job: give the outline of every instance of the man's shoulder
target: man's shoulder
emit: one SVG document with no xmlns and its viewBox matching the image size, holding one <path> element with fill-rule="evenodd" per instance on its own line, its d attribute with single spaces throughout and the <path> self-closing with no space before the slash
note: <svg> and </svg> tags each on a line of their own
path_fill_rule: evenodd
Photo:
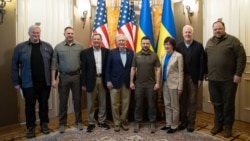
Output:
<svg viewBox="0 0 250 141">
<path fill-rule="evenodd" d="M 93 48 L 92 47 L 88 47 L 81 52 L 85 53 L 88 52 L 93 51 Z"/>
<path fill-rule="evenodd" d="M 185 47 L 185 45 L 184 41 L 179 42 L 176 46 L 178 48 Z"/>
<path fill-rule="evenodd" d="M 101 47 L 101 50 L 106 51 L 110 51 L 110 50 L 104 47 Z"/>
<path fill-rule="evenodd" d="M 20 48 L 21 47 L 26 46 L 30 43 L 27 41 L 23 41 L 25 42 L 22 42 L 16 45 L 16 48 Z"/>
<path fill-rule="evenodd" d="M 59 42 L 58 44 L 56 44 L 55 48 L 59 48 L 65 45 L 65 41 L 63 41 Z"/>
<path fill-rule="evenodd" d="M 125 50 L 132 53 L 134 53 L 134 51 L 132 49 L 128 48 Z"/>
<path fill-rule="evenodd" d="M 193 43 L 192 43 L 195 47 L 200 49 L 204 49 L 203 44 L 198 41 L 194 40 L 193 39 Z"/>
<path fill-rule="evenodd" d="M 41 44 L 47 46 L 45 47 L 50 47 L 48 48 L 53 49 L 52 45 L 48 42 L 42 41 L 40 41 Z"/>
<path fill-rule="evenodd" d="M 110 53 L 117 53 L 119 50 L 119 48 L 114 48 L 110 50 Z"/>
</svg>

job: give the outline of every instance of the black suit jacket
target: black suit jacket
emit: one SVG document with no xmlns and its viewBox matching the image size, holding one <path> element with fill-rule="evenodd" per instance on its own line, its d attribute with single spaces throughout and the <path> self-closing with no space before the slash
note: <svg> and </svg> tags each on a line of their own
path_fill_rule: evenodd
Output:
<svg viewBox="0 0 250 141">
<path fill-rule="evenodd" d="M 183 55 L 184 63 L 187 63 L 188 65 L 188 70 L 191 76 L 192 80 L 194 84 L 197 84 L 199 80 L 203 80 L 204 76 L 205 60 L 205 54 L 204 49 L 202 44 L 194 40 L 193 40 L 192 44 L 189 47 L 191 50 L 190 56 L 185 56 L 185 49 L 186 47 L 184 42 L 179 43 L 177 46 L 176 51 L 180 52 Z M 185 66 L 184 68 L 184 74 L 186 73 Z"/>
<path fill-rule="evenodd" d="M 94 89 L 96 82 L 96 73 L 97 75 L 96 68 L 96 63 L 95 61 L 93 47 L 91 47 L 86 49 L 81 52 L 81 63 L 82 61 L 81 68 L 81 73 L 82 71 L 81 80 L 81 86 L 85 86 L 87 91 L 88 92 L 92 92 Z M 102 46 L 101 50 L 102 58 L 102 78 L 104 87 L 106 88 L 105 77 L 106 64 L 108 53 L 109 55 L 109 49 L 103 48 Z"/>
</svg>

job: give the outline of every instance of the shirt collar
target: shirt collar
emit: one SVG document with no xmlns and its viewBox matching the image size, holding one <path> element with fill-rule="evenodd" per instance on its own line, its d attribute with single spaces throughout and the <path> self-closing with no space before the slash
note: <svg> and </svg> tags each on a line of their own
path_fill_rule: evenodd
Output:
<svg viewBox="0 0 250 141">
<path fill-rule="evenodd" d="M 141 55 L 145 55 L 146 56 L 151 54 L 153 52 L 150 50 L 147 51 L 141 50 Z"/>
<path fill-rule="evenodd" d="M 184 43 L 187 48 L 193 43 L 193 40 L 189 43 L 184 42 Z"/>
<path fill-rule="evenodd" d="M 36 43 L 32 43 L 29 38 L 28 43 L 29 45 L 33 44 L 37 44 Z M 39 40 L 38 44 L 41 44 L 41 40 Z"/>
<path fill-rule="evenodd" d="M 127 53 L 126 52 L 126 48 L 123 50 L 122 51 L 119 47 L 119 52 L 123 54 Z"/>
<path fill-rule="evenodd" d="M 92 48 L 94 49 L 92 50 L 96 52 L 101 51 L 101 46 L 98 50 L 97 48 L 93 46 Z"/>
<path fill-rule="evenodd" d="M 64 41 L 64 45 L 69 46 L 70 46 L 66 41 Z M 72 47 L 72 45 L 76 45 L 75 44 L 74 40 L 71 45 Z"/>
</svg>

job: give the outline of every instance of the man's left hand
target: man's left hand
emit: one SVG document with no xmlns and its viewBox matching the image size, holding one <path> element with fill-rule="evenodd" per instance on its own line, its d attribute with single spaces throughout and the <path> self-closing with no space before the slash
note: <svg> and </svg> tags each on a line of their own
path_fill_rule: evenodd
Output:
<svg viewBox="0 0 250 141">
<path fill-rule="evenodd" d="M 241 77 L 237 75 L 234 75 L 233 81 L 235 82 L 233 83 L 240 83 L 241 81 Z"/>
</svg>

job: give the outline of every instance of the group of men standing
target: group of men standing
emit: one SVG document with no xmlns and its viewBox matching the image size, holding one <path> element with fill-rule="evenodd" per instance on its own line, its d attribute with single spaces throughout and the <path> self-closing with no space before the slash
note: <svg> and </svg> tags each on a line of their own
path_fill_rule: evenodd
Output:
<svg viewBox="0 0 250 141">
<path fill-rule="evenodd" d="M 105 123 L 107 104 L 106 100 L 107 90 L 110 92 L 112 115 L 114 123 L 114 131 L 119 132 L 120 128 L 126 131 L 129 130 L 128 123 L 128 114 L 131 95 L 131 90 L 135 90 L 134 132 L 139 133 L 140 123 L 143 119 L 144 98 L 148 104 L 148 115 L 150 123 L 150 132 L 154 133 L 156 129 L 155 125 L 157 112 L 157 92 L 160 88 L 163 81 L 161 77 L 161 63 L 156 53 L 150 51 L 150 39 L 146 37 L 141 38 L 141 51 L 135 54 L 132 50 L 126 47 L 127 39 L 125 35 L 117 35 L 116 40 L 117 48 L 111 50 L 101 47 L 102 37 L 99 33 L 93 34 L 91 38 L 93 46 L 89 48 L 85 48 L 78 42 L 74 40 L 74 29 L 71 27 L 66 27 L 64 31 L 65 40 L 58 44 L 54 48 L 48 43 L 40 40 L 41 28 L 35 25 L 28 28 L 29 40 L 19 44 L 15 48 L 12 60 L 12 78 L 15 89 L 22 90 L 25 100 L 25 109 L 27 132 L 25 137 L 30 138 L 35 137 L 35 128 L 36 124 L 35 109 L 36 99 L 39 103 L 39 115 L 41 131 L 45 134 L 49 134 L 50 130 L 48 126 L 49 121 L 48 114 L 48 100 L 50 96 L 50 87 L 58 88 L 59 96 L 59 132 L 64 134 L 67 121 L 67 114 L 69 93 L 71 89 L 74 108 L 75 118 L 75 125 L 78 130 L 83 130 L 81 110 L 81 91 L 86 92 L 87 98 L 87 111 L 88 123 L 87 132 L 92 132 L 96 125 L 95 112 L 98 108 L 97 119 L 97 125 L 105 130 L 110 129 L 109 125 Z M 204 51 L 203 45 L 193 39 L 193 27 L 189 25 L 183 26 L 183 35 L 184 41 L 177 45 L 176 50 L 182 55 L 183 61 L 183 89 L 178 91 L 180 95 L 180 118 L 181 124 L 177 127 L 181 130 L 187 128 L 187 132 L 193 132 L 195 128 L 196 108 L 196 98 L 198 89 L 202 84 L 204 77 L 209 83 L 209 90 L 212 103 L 214 105 L 215 115 L 214 121 L 215 125 L 211 132 L 214 135 L 224 130 L 224 137 L 232 137 L 232 128 L 234 120 L 234 104 L 236 91 L 246 64 L 246 55 L 243 47 L 238 39 L 226 33 L 224 23 L 220 21 L 215 21 L 213 25 L 214 36 L 208 41 Z M 163 130 L 169 130 L 169 128 L 164 127 Z M 177 129 L 171 129 L 174 133 Z"/>
</svg>

